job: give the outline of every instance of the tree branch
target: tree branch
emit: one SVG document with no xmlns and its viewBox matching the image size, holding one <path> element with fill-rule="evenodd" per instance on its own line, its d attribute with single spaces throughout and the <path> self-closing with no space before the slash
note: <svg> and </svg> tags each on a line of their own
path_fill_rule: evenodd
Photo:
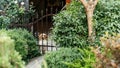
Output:
<svg viewBox="0 0 120 68">
<path fill-rule="evenodd" d="M 94 10 L 98 2 L 98 0 L 94 0 L 93 3 L 94 1 L 93 10 Z"/>
<path fill-rule="evenodd" d="M 87 5 L 87 1 L 85 0 L 80 0 L 80 1 L 84 6 L 86 9 Z"/>
<path fill-rule="evenodd" d="M 98 0 L 95 0 L 94 2 L 94 6 L 96 6 L 98 2 Z"/>
</svg>

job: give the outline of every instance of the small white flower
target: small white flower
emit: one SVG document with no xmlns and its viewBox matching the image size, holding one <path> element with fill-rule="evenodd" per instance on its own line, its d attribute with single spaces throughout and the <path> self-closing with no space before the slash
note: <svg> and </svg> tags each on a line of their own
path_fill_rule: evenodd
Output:
<svg viewBox="0 0 120 68">
<path fill-rule="evenodd" d="M 21 5 L 24 5 L 24 2 L 21 2 Z"/>
<path fill-rule="evenodd" d="M 3 11 L 1 10 L 0 10 L 1 13 Z"/>
<path fill-rule="evenodd" d="M 14 1 L 15 4 L 19 3 L 17 2 L 19 1 Z"/>
</svg>

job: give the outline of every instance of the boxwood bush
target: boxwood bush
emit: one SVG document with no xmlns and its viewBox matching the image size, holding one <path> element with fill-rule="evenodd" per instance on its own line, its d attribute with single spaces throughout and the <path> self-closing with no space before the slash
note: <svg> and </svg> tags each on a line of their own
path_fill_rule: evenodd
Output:
<svg viewBox="0 0 120 68">
<path fill-rule="evenodd" d="M 88 35 L 88 31 L 86 15 L 84 9 L 83 5 L 79 2 L 76 0 L 72 0 L 72 3 L 71 4 L 67 6 L 66 10 L 64 10 L 59 13 L 53 17 L 54 21 L 54 25 L 52 33 L 52 36 L 54 40 L 57 44 L 57 45 L 62 46 L 68 47 L 70 46 L 74 47 L 75 46 L 81 47 L 84 46 L 89 45 L 87 39 Z M 93 29 L 96 35 L 97 36 L 93 36 L 98 40 L 99 40 L 99 37 L 102 36 L 107 30 L 109 33 L 113 32 L 117 33 L 120 32 L 120 8 L 119 10 L 120 6 L 119 7 L 120 3 L 120 0 L 99 0 L 99 1 L 96 8 L 94 12 L 94 20 L 93 18 L 94 29 Z"/>
<path fill-rule="evenodd" d="M 6 33 L 0 31 L 0 68 L 24 68 L 24 66 L 25 66 L 23 61 L 21 60 L 22 58 L 19 53 L 15 50 L 14 40 L 12 39 L 8 36 L 7 35 Z"/>
<path fill-rule="evenodd" d="M 37 56 L 40 55 L 40 51 L 38 46 L 37 48 L 36 41 L 36 40 L 32 34 L 25 29 L 23 29 L 19 28 L 19 29 L 3 30 L 1 30 L 7 33 L 8 35 L 9 36 L 13 39 L 15 40 L 15 48 L 21 55 L 23 60 L 27 62 L 32 58 Z"/>
<path fill-rule="evenodd" d="M 66 10 L 62 11 L 58 14 L 53 17 L 54 21 L 53 25 L 54 25 L 52 32 L 52 36 L 56 43 L 57 44 L 60 46 L 63 46 L 68 47 L 70 46 L 75 47 L 73 46 L 77 47 L 75 46 L 81 47 L 85 45 L 87 45 L 87 36 L 88 32 L 87 29 L 87 25 L 86 21 L 87 22 L 85 13 L 83 9 L 85 8 L 78 2 L 74 1 L 72 1 L 72 3 L 68 6 L 67 6 Z"/>
<path fill-rule="evenodd" d="M 108 0 L 110 1 L 106 0 L 99 0 L 98 4 L 97 5 L 96 9 L 94 13 L 94 20 L 95 24 L 96 36 L 100 36 L 99 37 L 104 35 L 106 31 L 111 34 L 114 32 L 115 33 L 120 33 L 120 8 L 119 10 L 120 6 L 119 7 L 120 3 L 120 0 Z"/>
<path fill-rule="evenodd" d="M 43 68 L 47 67 L 50 68 L 92 68 L 92 65 L 95 61 L 95 57 L 93 53 L 91 52 L 89 48 L 87 49 L 72 48 L 62 48 L 57 51 L 51 52 L 52 53 L 48 53 L 45 55 L 45 59 L 44 57 L 46 63 L 43 64 Z"/>
</svg>

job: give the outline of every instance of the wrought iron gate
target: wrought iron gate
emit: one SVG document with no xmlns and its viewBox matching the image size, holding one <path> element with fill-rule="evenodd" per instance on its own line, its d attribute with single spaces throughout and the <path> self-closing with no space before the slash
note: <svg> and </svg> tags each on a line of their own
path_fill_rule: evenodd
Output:
<svg viewBox="0 0 120 68">
<path fill-rule="evenodd" d="M 35 16 L 37 16 L 33 18 L 35 19 L 31 19 L 34 21 L 30 23 L 32 24 L 31 29 L 31 30 L 33 33 L 33 34 L 37 39 L 38 40 L 37 43 L 40 49 L 42 54 L 43 54 L 47 51 L 53 51 L 57 50 L 56 44 L 55 43 L 51 37 L 51 32 L 50 34 L 51 30 L 51 29 L 53 25 L 53 19 L 52 19 L 55 14 L 58 13 L 58 9 L 54 9 L 54 11 L 53 11 L 52 7 L 49 11 L 47 8 L 44 12 L 42 9 L 40 19 L 37 13 Z"/>
<path fill-rule="evenodd" d="M 47 51 L 52 51 L 57 50 L 57 48 L 55 42 L 54 43 L 53 39 L 49 38 L 51 37 L 50 31 L 51 33 L 51 29 L 53 25 L 53 17 L 56 13 L 60 12 L 61 9 L 59 8 L 53 7 L 55 8 L 47 8 L 43 10 L 42 9 L 39 13 L 35 13 L 34 18 L 33 15 L 29 21 L 31 23 L 21 24 L 12 24 L 11 23 L 10 28 L 12 27 L 13 28 L 19 28 L 20 27 L 25 28 L 32 32 L 33 34 L 37 39 L 37 45 L 38 45 L 40 49 L 42 54 L 43 54 Z M 20 19 L 25 20 L 26 20 L 24 17 Z M 64 4 L 62 4 L 62 6 L 63 8 Z"/>
</svg>

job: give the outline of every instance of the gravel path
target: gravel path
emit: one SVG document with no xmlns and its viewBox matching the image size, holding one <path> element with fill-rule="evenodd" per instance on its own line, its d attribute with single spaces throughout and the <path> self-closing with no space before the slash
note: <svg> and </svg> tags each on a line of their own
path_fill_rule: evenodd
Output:
<svg viewBox="0 0 120 68">
<path fill-rule="evenodd" d="M 26 68 L 41 68 L 41 65 L 43 60 L 43 56 L 39 56 L 41 57 L 37 57 L 33 59 L 27 64 Z"/>
<path fill-rule="evenodd" d="M 43 56 L 38 57 L 34 58 L 26 65 L 26 68 L 41 68 L 42 63 L 43 59 Z M 58 49 L 55 47 L 48 47 L 47 50 L 50 51 L 56 51 Z M 51 42 L 47 42 L 50 44 L 51 44 Z M 40 45 L 40 42 L 39 43 Z M 49 45 L 48 44 L 48 46 L 49 46 Z M 42 49 L 41 48 L 41 50 L 42 50 Z"/>
</svg>

